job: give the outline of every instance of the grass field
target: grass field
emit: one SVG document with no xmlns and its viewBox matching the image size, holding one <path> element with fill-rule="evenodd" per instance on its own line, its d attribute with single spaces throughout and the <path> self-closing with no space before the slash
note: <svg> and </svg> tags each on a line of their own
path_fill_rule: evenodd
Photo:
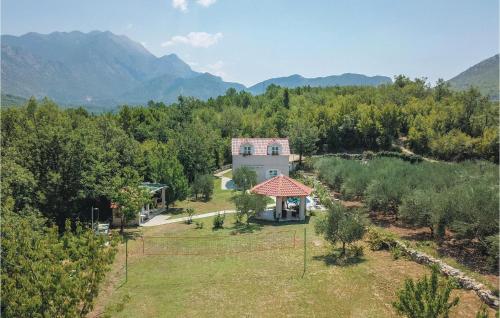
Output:
<svg viewBox="0 0 500 318">
<path fill-rule="evenodd" d="M 205 225 L 204 229 L 195 229 L 194 225 L 176 224 L 140 229 L 145 236 L 165 236 L 185 238 L 201 236 L 196 245 L 197 251 L 210 251 L 209 255 L 199 256 L 182 256 L 178 255 L 146 256 L 142 254 L 142 240 L 138 238 L 129 241 L 129 269 L 128 282 L 120 286 L 123 279 L 124 250 L 122 245 L 112 271 L 102 289 L 95 313 L 105 312 L 102 316 L 115 317 L 334 317 L 395 317 L 391 304 L 405 277 L 419 277 L 430 272 L 426 267 L 403 259 L 393 260 L 389 252 L 373 252 L 366 248 L 364 257 L 355 263 L 347 265 L 336 265 L 328 255 L 332 249 L 313 233 L 315 217 L 311 217 L 307 224 L 259 225 L 254 233 L 230 235 L 235 230 L 232 217 L 227 216 L 224 230 L 211 231 L 212 219 L 204 219 Z M 232 247 L 240 241 L 255 240 L 257 246 L 268 233 L 296 230 L 296 248 L 290 240 L 294 234 L 275 236 L 287 249 L 220 255 L 216 254 L 225 250 L 220 246 L 214 245 L 214 241 L 223 242 Z M 460 290 L 453 293 L 460 296 L 462 302 L 453 310 L 452 317 L 474 317 L 481 304 L 474 292 Z M 307 269 L 303 277 L 303 227 L 308 230 Z"/>
<path fill-rule="evenodd" d="M 214 192 L 210 200 L 206 201 L 201 200 L 196 200 L 189 198 L 183 201 L 176 202 L 175 206 L 172 207 L 169 212 L 176 214 L 176 216 L 185 216 L 185 208 L 193 208 L 196 214 L 226 210 L 234 209 L 234 205 L 229 199 L 234 195 L 233 191 L 229 190 L 221 190 L 221 178 L 214 178 Z"/>
</svg>

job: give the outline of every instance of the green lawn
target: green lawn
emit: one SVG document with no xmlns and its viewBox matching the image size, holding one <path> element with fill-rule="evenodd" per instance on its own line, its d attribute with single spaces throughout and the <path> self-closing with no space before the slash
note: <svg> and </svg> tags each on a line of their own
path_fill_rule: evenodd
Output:
<svg viewBox="0 0 500 318">
<path fill-rule="evenodd" d="M 229 200 L 234 194 L 234 192 L 230 190 L 221 190 L 221 178 L 214 178 L 214 192 L 210 200 L 205 201 L 201 199 L 195 201 L 194 198 L 188 198 L 187 200 L 176 202 L 169 211 L 171 213 L 176 214 L 176 217 L 185 216 L 185 208 L 193 208 L 196 214 L 218 211 L 223 210 L 234 210 L 234 204 Z"/>
<path fill-rule="evenodd" d="M 96 313 L 104 311 L 107 317 L 332 317 L 395 317 L 391 304 L 396 291 L 401 285 L 405 277 L 419 277 L 429 272 L 426 267 L 404 259 L 394 260 L 388 252 L 372 252 L 365 247 L 365 256 L 357 263 L 343 266 L 333 264 L 328 256 L 331 250 L 325 242 L 314 234 L 314 216 L 307 224 L 267 225 L 257 226 L 254 233 L 230 235 L 235 229 L 232 216 L 227 216 L 224 230 L 211 231 L 212 218 L 204 219 L 205 228 L 196 230 L 194 225 L 176 224 L 141 229 L 143 235 L 177 237 L 176 242 L 184 242 L 192 252 L 209 252 L 202 256 L 183 256 L 177 255 L 149 256 L 142 254 L 142 242 L 140 238 L 129 241 L 129 269 L 128 282 L 119 287 L 119 282 L 123 281 L 124 250 L 122 245 L 113 269 L 98 298 Z M 473 292 L 455 291 L 461 298 L 461 303 L 453 312 L 452 317 L 473 317 L 480 306 L 480 302 Z M 303 230 L 306 226 L 308 233 L 307 270 L 303 278 Z M 221 253 L 226 250 L 246 246 L 250 252 L 225 255 Z M 277 242 L 289 248 L 264 251 L 255 251 L 264 246 L 276 246 Z M 296 243 L 293 249 L 293 231 L 296 231 Z M 180 252 L 179 245 L 169 251 Z M 276 239 L 269 245 L 269 237 Z M 203 238 L 194 239 L 195 235 Z"/>
</svg>

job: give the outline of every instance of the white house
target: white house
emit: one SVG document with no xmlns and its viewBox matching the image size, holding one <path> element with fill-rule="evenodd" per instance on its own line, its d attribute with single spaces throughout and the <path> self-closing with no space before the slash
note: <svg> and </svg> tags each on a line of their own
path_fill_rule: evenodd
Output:
<svg viewBox="0 0 500 318">
<path fill-rule="evenodd" d="M 289 164 L 290 150 L 289 143 L 287 138 L 232 138 L 232 165 L 233 171 L 243 166 L 249 167 L 257 172 L 257 182 L 259 183 L 265 180 L 281 175 L 289 176 Z"/>
</svg>

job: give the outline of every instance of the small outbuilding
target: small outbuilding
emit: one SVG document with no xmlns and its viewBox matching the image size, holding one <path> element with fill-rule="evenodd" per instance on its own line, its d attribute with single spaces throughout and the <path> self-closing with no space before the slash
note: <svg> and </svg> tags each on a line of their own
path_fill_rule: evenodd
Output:
<svg viewBox="0 0 500 318">
<path fill-rule="evenodd" d="M 277 198 L 276 199 L 276 205 L 274 210 L 270 211 L 264 211 L 260 216 L 261 219 L 273 219 L 277 221 L 300 221 L 305 220 L 306 204 L 307 197 L 312 193 L 313 189 L 287 176 L 280 175 L 263 182 L 253 187 L 250 191 L 253 193 Z"/>
</svg>

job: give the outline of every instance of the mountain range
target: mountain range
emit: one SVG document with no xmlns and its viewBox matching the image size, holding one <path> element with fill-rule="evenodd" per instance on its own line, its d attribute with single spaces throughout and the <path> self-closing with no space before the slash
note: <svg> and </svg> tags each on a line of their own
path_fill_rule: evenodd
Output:
<svg viewBox="0 0 500 318">
<path fill-rule="evenodd" d="M 143 104 L 150 100 L 169 102 L 175 101 L 179 95 L 208 99 L 225 93 L 227 89 L 234 88 L 239 91 L 244 90 L 257 94 L 263 93 L 268 85 L 273 84 L 287 87 L 308 86 L 380 85 L 393 82 L 389 77 L 379 76 L 370 77 L 359 74 L 346 74 L 314 78 L 305 78 L 299 75 L 269 79 L 248 88 L 241 84 L 223 81 L 220 77 L 207 73 L 195 72 L 174 53 L 157 58 L 140 44 L 131 40 L 127 37 L 109 32 L 93 31 L 88 33 L 74 32 L 54 32 L 49 34 L 29 33 L 21 36 L 1 35 L 1 74 L 2 96 L 7 94 L 26 98 L 31 96 L 40 97 L 47 97 L 66 105 L 104 106 L 112 108 L 121 103 Z"/>
<path fill-rule="evenodd" d="M 461 91 L 468 88 L 471 86 L 477 87 L 483 95 L 489 95 L 492 100 L 499 100 L 500 95 L 499 90 L 499 53 L 478 63 L 459 74 L 448 81 L 451 87 Z"/>
</svg>

